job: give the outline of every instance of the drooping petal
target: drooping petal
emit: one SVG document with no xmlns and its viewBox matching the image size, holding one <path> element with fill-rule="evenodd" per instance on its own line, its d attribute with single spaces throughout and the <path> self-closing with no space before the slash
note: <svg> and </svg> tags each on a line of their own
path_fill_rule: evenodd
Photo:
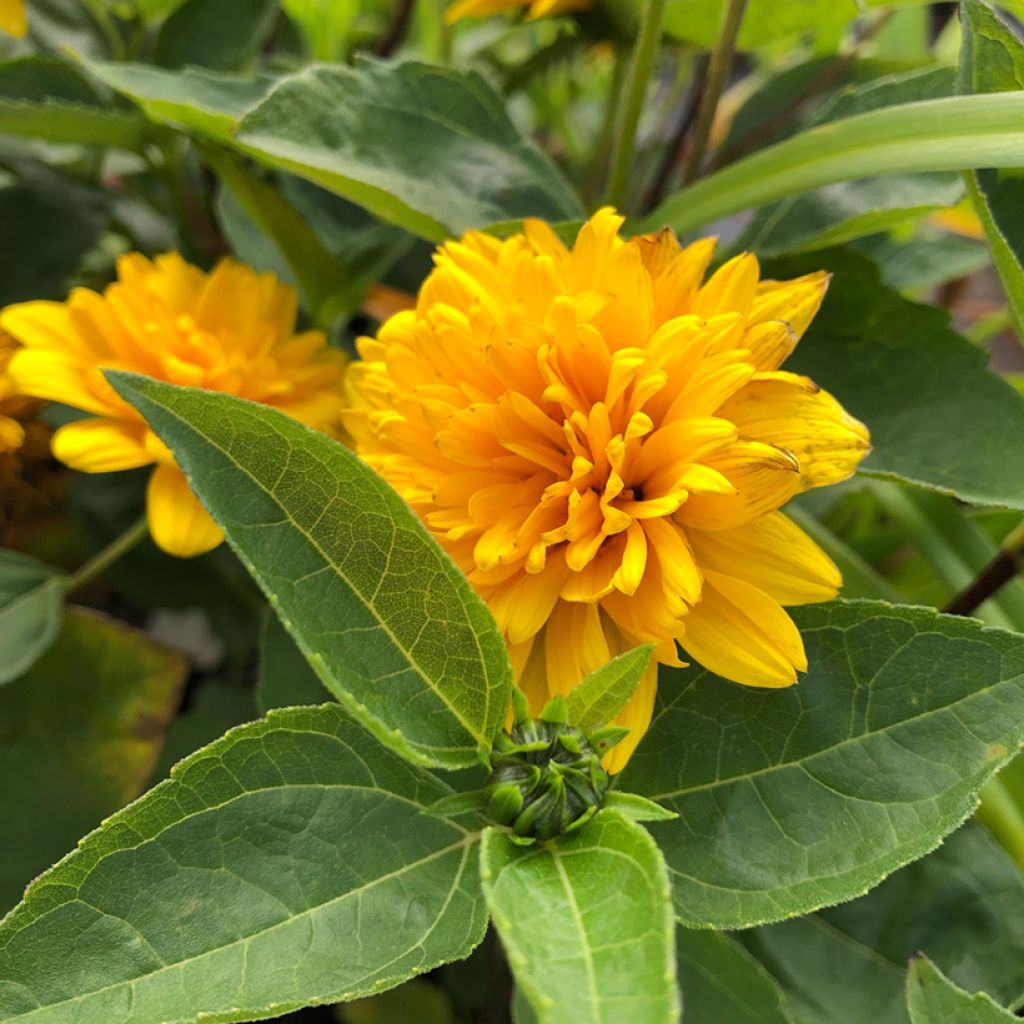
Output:
<svg viewBox="0 0 1024 1024">
<path fill-rule="evenodd" d="M 151 475 L 147 490 L 147 512 L 150 531 L 154 541 L 161 549 L 172 555 L 185 558 L 197 556 L 217 547 L 223 541 L 223 532 L 192 492 L 183 473 L 174 466 L 158 465 Z"/>
<path fill-rule="evenodd" d="M 777 371 L 758 374 L 718 410 L 718 415 L 734 421 L 743 437 L 764 442 L 792 453 L 799 459 L 802 489 L 836 484 L 849 477 L 870 450 L 869 434 L 864 425 L 848 414 L 834 398 L 808 378 L 787 372 Z"/>
<path fill-rule="evenodd" d="M 152 463 L 153 457 L 144 442 L 146 428 L 141 422 L 121 421 L 99 418 L 87 418 L 66 425 L 58 429 L 52 439 L 52 449 L 56 458 L 73 469 L 90 473 L 113 472 L 137 468 Z"/>
<path fill-rule="evenodd" d="M 796 682 L 797 672 L 806 670 L 807 664 L 802 639 L 792 620 L 778 603 L 753 585 L 717 572 L 706 571 L 701 602 L 687 615 L 685 635 L 680 642 L 686 653 L 712 672 L 744 685 L 771 688 L 786 687 Z"/>
<path fill-rule="evenodd" d="M 688 535 L 700 566 L 751 583 L 782 605 L 797 605 L 829 600 L 837 595 L 842 582 L 841 575 L 833 562 L 809 536 L 781 512 L 771 512 L 741 527 L 717 531 L 689 530 Z"/>
</svg>

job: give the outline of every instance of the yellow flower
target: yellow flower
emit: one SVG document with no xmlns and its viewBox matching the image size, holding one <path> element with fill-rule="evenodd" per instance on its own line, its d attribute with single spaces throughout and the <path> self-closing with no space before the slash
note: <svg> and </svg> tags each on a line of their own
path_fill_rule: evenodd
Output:
<svg viewBox="0 0 1024 1024">
<path fill-rule="evenodd" d="M 970 200 L 966 199 L 957 204 L 937 211 L 928 217 L 928 222 L 941 229 L 973 239 L 984 240 L 985 236 L 984 229 Z"/>
<path fill-rule="evenodd" d="M 37 403 L 19 394 L 9 373 L 9 365 L 18 345 L 10 335 L 0 331 L 0 453 L 14 451 L 21 446 L 25 438 L 25 430 L 19 420 L 33 411 Z"/>
<path fill-rule="evenodd" d="M 26 33 L 28 28 L 24 0 L 0 0 L 0 30 L 12 36 L 23 37 Z"/>
<path fill-rule="evenodd" d="M 728 261 L 702 285 L 715 242 L 709 238 L 682 249 L 669 231 L 624 241 L 617 236 L 623 218 L 604 208 L 583 227 L 570 251 L 543 222 L 531 221 L 505 241 L 476 232 L 441 247 L 413 310 L 396 314 L 359 347 L 363 359 L 349 367 L 346 423 L 360 455 L 406 498 L 486 600 L 508 642 L 518 677 L 536 713 L 551 693 L 563 693 L 612 656 L 643 642 L 655 642 L 658 662 L 679 665 L 677 647 L 716 673 L 755 687 L 789 686 L 807 666 L 801 637 L 782 606 L 822 601 L 838 593 L 840 573 L 815 543 L 778 510 L 794 493 L 846 479 L 869 449 L 867 430 L 807 378 L 778 370 L 817 311 L 828 281 L 823 272 L 786 282 L 760 281 L 757 259 L 748 253 Z M 655 664 L 619 720 L 633 731 L 610 757 L 610 770 L 620 770 L 649 722 L 656 684 Z"/>
<path fill-rule="evenodd" d="M 553 15 L 591 7 L 592 0 L 456 0 L 445 13 L 445 19 L 449 24 L 469 16 L 480 17 L 518 8 L 529 7 L 527 16 L 530 20 L 549 15 Z"/>
<path fill-rule="evenodd" d="M 53 454 L 68 466 L 86 472 L 110 472 L 156 464 L 146 493 L 150 533 L 161 548 L 182 558 L 202 553 L 220 544 L 223 534 L 192 493 L 173 457 L 137 412 L 114 392 L 103 376 L 103 369 L 129 370 L 174 383 L 225 392 L 276 407 L 313 428 L 332 433 L 340 431 L 341 385 L 346 359 L 341 352 L 328 347 L 322 332 L 295 333 L 296 294 L 270 274 L 262 274 L 227 258 L 208 274 L 172 253 L 149 260 L 136 252 L 118 260 L 118 280 L 101 293 L 77 288 L 66 302 L 29 302 L 8 307 L 0 315 L 0 324 L 25 346 L 12 359 L 10 373 L 20 393 L 67 404 L 91 415 L 59 429 L 53 437 Z"/>
</svg>

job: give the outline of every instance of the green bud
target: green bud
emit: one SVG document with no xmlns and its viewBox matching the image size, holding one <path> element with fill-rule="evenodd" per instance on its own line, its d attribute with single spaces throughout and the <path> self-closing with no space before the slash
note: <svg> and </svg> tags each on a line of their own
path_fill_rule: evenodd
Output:
<svg viewBox="0 0 1024 1024">
<path fill-rule="evenodd" d="M 600 807 L 610 779 L 600 764 L 600 755 L 582 731 L 564 721 L 564 700 L 553 700 L 545 708 L 541 718 L 518 719 L 509 733 L 498 736 L 491 755 L 493 770 L 485 788 L 489 816 L 495 823 L 509 826 L 517 836 L 546 840 L 579 827 Z"/>
</svg>

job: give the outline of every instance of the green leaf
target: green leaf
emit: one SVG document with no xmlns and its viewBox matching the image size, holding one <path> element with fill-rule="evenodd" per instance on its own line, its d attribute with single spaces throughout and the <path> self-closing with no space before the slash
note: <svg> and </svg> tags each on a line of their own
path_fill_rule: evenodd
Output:
<svg viewBox="0 0 1024 1024">
<path fill-rule="evenodd" d="M 108 1024 L 114 1018 L 147 1022 L 243 1021 L 283 1014 L 300 1006 L 366 996 L 467 953 L 483 938 L 487 914 L 479 892 L 475 837 L 451 822 L 421 816 L 419 807 L 448 791 L 439 780 L 385 750 L 336 706 L 272 712 L 266 719 L 241 727 L 176 767 L 171 778 L 110 820 L 29 889 L 25 899 L 0 926 L 0 1020 L 36 1024 Z"/>
<path fill-rule="evenodd" d="M 681 929 L 677 932 L 677 947 L 679 979 L 685 1001 L 685 1018 L 698 1024 L 718 1022 L 733 1024 L 794 1024 L 785 1006 L 783 993 L 774 979 L 736 940 L 726 934 L 704 930 Z"/>
<path fill-rule="evenodd" d="M 210 70 L 188 68 L 180 72 L 168 71 L 141 64 L 88 62 L 87 67 L 101 81 L 139 105 L 148 118 L 156 123 L 165 124 L 222 142 L 231 142 L 233 132 L 245 113 L 252 108 L 265 96 L 277 79 L 273 76 L 218 73 Z"/>
<path fill-rule="evenodd" d="M 193 488 L 221 526 L 329 690 L 383 742 L 418 762 L 452 768 L 472 765 L 502 725 L 509 700 L 512 672 L 504 642 L 484 604 L 404 502 L 346 447 L 312 431 L 274 409 L 222 394 L 180 388 L 131 374 L 109 374 L 114 387 L 142 413 L 175 454 Z"/>
<path fill-rule="evenodd" d="M 244 149 L 270 164 L 309 179 L 365 207 L 375 215 L 432 241 L 472 228 L 533 215 L 553 221 L 577 218 L 583 213 L 578 200 L 547 158 L 513 126 L 503 101 L 481 75 L 413 62 L 387 63 L 363 57 L 353 66 L 311 67 L 283 81 L 265 101 L 243 119 L 236 136 Z"/>
<path fill-rule="evenodd" d="M 1024 214 L 1024 178 L 1019 171 L 985 169 L 967 173 L 968 186 L 977 212 L 984 228 L 994 262 L 1002 280 L 1019 335 L 1024 336 L 1024 231 L 1021 224 Z M 981 0 L 961 0 L 962 39 L 960 70 L 960 91 L 966 93 L 1019 93 L 1024 86 L 1024 46 L 1016 33 L 989 4 Z"/>
<path fill-rule="evenodd" d="M 306 42 L 310 55 L 317 61 L 331 62 L 342 58 L 351 27 L 360 10 L 359 0 L 282 0 L 282 6 L 286 14 L 299 28 Z"/>
<path fill-rule="evenodd" d="M 631 820 L 638 822 L 671 820 L 678 816 L 675 813 L 648 799 L 635 794 L 616 791 L 610 791 L 604 797 L 603 806 L 614 809 Z"/>
<path fill-rule="evenodd" d="M 812 33 L 817 37 L 838 37 L 843 27 L 858 15 L 856 0 L 833 0 L 827 4 L 809 0 L 751 0 L 744 14 L 738 41 L 740 49 L 754 49 L 795 36 Z M 726 0 L 668 0 L 665 13 L 665 31 L 676 38 L 710 48 L 718 38 Z"/>
<path fill-rule="evenodd" d="M 1001 1024 L 1019 1021 L 1016 1016 L 1000 1007 L 984 994 L 971 995 L 951 983 L 924 956 L 912 960 L 907 980 L 907 1004 L 912 1024 Z"/>
<path fill-rule="evenodd" d="M 881 235 L 858 239 L 853 247 L 871 258 L 878 266 L 886 285 L 898 291 L 908 291 L 918 295 L 924 295 L 945 283 L 968 276 L 989 265 L 990 259 L 985 242 L 923 226 L 909 240 L 897 236 Z"/>
<path fill-rule="evenodd" d="M 176 9 L 165 22 L 156 37 L 153 54 L 154 63 L 169 68 L 196 65 L 224 71 L 243 68 L 253 61 L 273 29 L 279 13 L 277 0 L 188 0 Z"/>
<path fill-rule="evenodd" d="M 1024 115 L 1024 93 L 1006 93 L 997 95 L 960 96 L 889 107 L 813 128 L 743 159 L 708 176 L 670 197 L 641 224 L 638 230 L 654 230 L 666 223 L 682 234 L 729 215 L 802 192 L 843 181 L 906 172 L 961 170 L 985 166 L 1024 167 L 1024 137 L 1018 128 Z"/>
<path fill-rule="evenodd" d="M 971 823 L 949 837 L 937 851 L 899 870 L 865 897 L 805 917 L 741 934 L 740 939 L 782 985 L 793 1017 L 822 1024 L 846 1024 L 860 1020 L 888 1024 L 908 1024 L 904 995 L 905 965 L 916 952 L 924 952 L 960 985 L 973 991 L 984 990 L 1001 1003 L 1019 1005 L 1024 999 L 1024 875 L 982 826 Z"/>
<path fill-rule="evenodd" d="M 931 850 L 975 808 L 979 788 L 1016 751 L 1024 737 L 1024 638 L 926 610 L 859 600 L 798 609 L 795 618 L 802 631 L 810 668 L 797 685 L 773 692 L 742 687 L 695 668 L 664 672 L 652 727 L 617 782 L 622 789 L 643 794 L 678 812 L 679 820 L 650 826 L 670 866 L 677 916 L 686 926 L 736 928 L 790 917 L 859 895 L 897 868 Z"/>
<path fill-rule="evenodd" d="M 1006 443 L 1008 438 L 1024 437 L 1024 402 L 1011 386 L 987 369 L 985 353 L 951 330 L 947 312 L 912 302 L 881 285 L 876 269 L 864 258 L 840 249 L 771 263 L 769 274 L 786 277 L 823 267 L 834 274 L 824 306 L 785 368 L 804 373 L 836 396 L 851 413 L 870 426 L 873 450 L 861 467 L 863 473 L 905 480 L 973 503 L 1024 508 L 1024 445 Z"/>
<path fill-rule="evenodd" d="M 889 229 L 955 203 L 963 197 L 963 182 L 956 172 L 898 175 L 841 182 L 794 196 L 759 210 L 734 247 L 755 251 L 762 256 L 818 249 Z M 956 75 L 950 68 L 930 68 L 881 78 L 843 93 L 815 119 L 820 124 L 893 105 L 953 95 Z"/>
<path fill-rule="evenodd" d="M 64 614 L 64 588 L 62 575 L 55 570 L 17 552 L 0 549 L 0 685 L 16 679 L 29 669 L 56 639 Z"/>
<path fill-rule="evenodd" d="M 607 725 L 631 698 L 649 665 L 654 648 L 654 644 L 645 644 L 615 657 L 607 663 L 587 676 L 569 692 L 566 698 L 568 721 L 573 725 L 588 733 Z"/>
<path fill-rule="evenodd" d="M 74 609 L 69 612 L 57 641 L 29 672 L 0 692 L 0 769 L 4 782 L 0 790 L 0 814 L 5 822 L 0 847 L 0 910 L 16 904 L 28 882 L 55 861 L 82 835 L 139 794 L 153 771 L 167 726 L 177 706 L 187 669 L 181 656 L 151 642 L 145 636 L 98 615 Z"/>
<path fill-rule="evenodd" d="M 113 146 L 131 150 L 140 150 L 145 142 L 146 122 L 136 111 L 116 109 L 102 99 L 71 63 L 59 58 L 35 54 L 0 62 L 0 132 L 58 142 Z"/>
<path fill-rule="evenodd" d="M 261 632 L 259 675 L 257 687 L 257 702 L 262 713 L 277 708 L 306 705 L 319 705 L 335 699 L 325 687 L 275 613 L 268 609 Z"/>
<path fill-rule="evenodd" d="M 679 1004 L 674 975 L 674 928 L 665 866 L 657 847 L 644 829 L 613 811 L 604 810 L 575 836 L 524 848 L 502 831 L 487 829 L 481 848 L 481 871 L 486 899 L 518 984 L 528 997 L 540 1024 L 572 1021 L 576 1024 L 597 1024 L 630 1018 L 649 1024 L 668 1024 L 679 1019 Z"/>
<path fill-rule="evenodd" d="M 334 1012 L 343 1024 L 409 1024 L 414 1021 L 418 1024 L 456 1024 L 456 1016 L 449 997 L 440 987 L 422 979 L 413 980 L 378 996 L 339 1005 Z"/>
</svg>

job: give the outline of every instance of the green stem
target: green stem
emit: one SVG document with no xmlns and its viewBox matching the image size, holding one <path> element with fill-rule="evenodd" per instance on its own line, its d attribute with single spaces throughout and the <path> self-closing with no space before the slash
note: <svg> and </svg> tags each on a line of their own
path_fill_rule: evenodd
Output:
<svg viewBox="0 0 1024 1024">
<path fill-rule="evenodd" d="M 148 522 L 145 515 L 75 572 L 66 577 L 64 581 L 64 589 L 66 593 L 75 591 L 98 577 L 148 535 Z"/>
<path fill-rule="evenodd" d="M 624 86 L 625 96 L 618 115 L 607 197 L 608 204 L 620 206 L 625 198 L 636 142 L 637 132 L 649 82 L 655 66 L 666 0 L 647 0 L 638 36 Z"/>
<path fill-rule="evenodd" d="M 747 0 L 728 0 L 719 37 L 712 52 L 707 75 L 706 83 L 697 117 L 693 141 L 684 177 L 684 183 L 689 183 L 699 177 L 719 101 L 724 88 L 735 47 Z"/>
<path fill-rule="evenodd" d="M 84 0 L 84 4 L 103 35 L 111 52 L 111 57 L 115 60 L 120 61 L 126 58 L 125 44 L 120 32 L 102 2 L 95 0 Z"/>
<path fill-rule="evenodd" d="M 1024 868 L 1024 814 L 998 775 L 992 779 L 981 789 L 979 806 L 976 812 L 978 819 L 987 826 L 994 836 L 1019 864 Z"/>
</svg>

